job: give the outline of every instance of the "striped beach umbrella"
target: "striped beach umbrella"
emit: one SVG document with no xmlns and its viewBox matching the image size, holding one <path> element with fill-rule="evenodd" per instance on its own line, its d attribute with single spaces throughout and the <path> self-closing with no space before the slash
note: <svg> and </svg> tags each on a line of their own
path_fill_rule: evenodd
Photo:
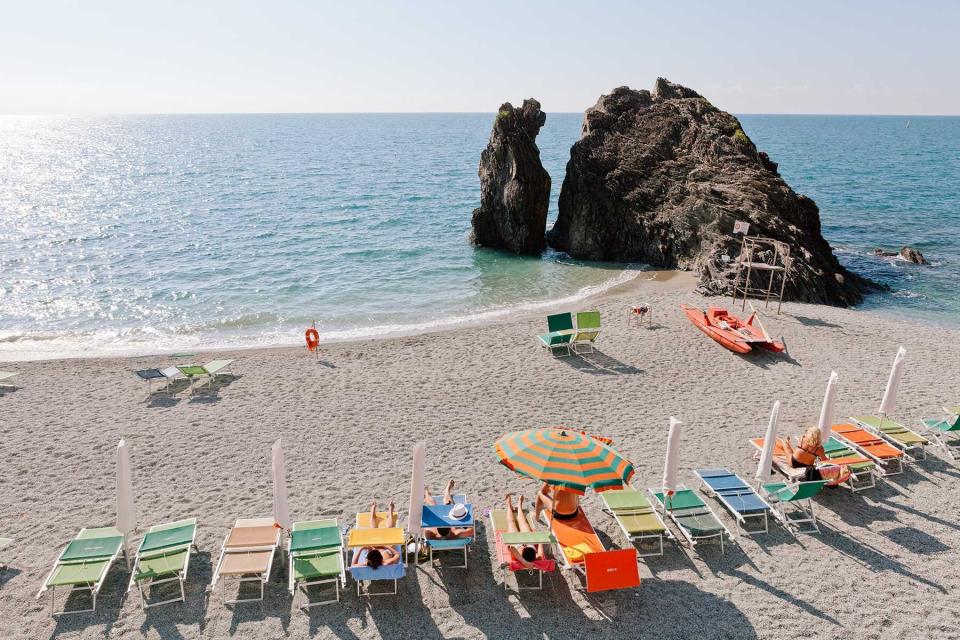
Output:
<svg viewBox="0 0 960 640">
<path fill-rule="evenodd" d="M 495 451 L 502 464 L 522 475 L 581 494 L 589 487 L 599 492 L 614 489 L 621 489 L 629 482 L 634 472 L 633 465 L 600 439 L 578 431 L 557 427 L 512 432 L 504 435 L 494 443 Z"/>
</svg>

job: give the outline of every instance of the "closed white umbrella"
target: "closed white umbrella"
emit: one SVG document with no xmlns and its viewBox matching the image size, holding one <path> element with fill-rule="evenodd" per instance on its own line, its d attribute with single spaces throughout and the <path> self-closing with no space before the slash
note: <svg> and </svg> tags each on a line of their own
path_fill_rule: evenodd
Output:
<svg viewBox="0 0 960 640">
<path fill-rule="evenodd" d="M 777 426 L 780 408 L 780 401 L 776 400 L 773 406 L 764 439 L 764 443 L 757 469 L 756 476 L 757 482 L 763 482 L 769 479 L 772 472 L 772 464 L 777 432 Z"/>
<path fill-rule="evenodd" d="M 136 516 L 133 495 L 130 459 L 128 446 L 125 440 L 121 439 L 117 448 L 117 475 L 116 498 L 117 520 L 116 527 L 125 537 L 136 529 Z"/>
<path fill-rule="evenodd" d="M 677 478 L 678 474 L 681 428 L 682 422 L 671 415 L 669 432 L 668 436 L 663 479 L 663 488 L 666 495 L 670 496 L 674 494 L 678 486 Z"/>
<path fill-rule="evenodd" d="M 829 378 L 825 393 L 818 424 L 821 434 L 821 442 L 825 444 L 830 437 L 835 413 L 836 386 L 838 375 L 835 371 L 832 371 Z"/>
<path fill-rule="evenodd" d="M 421 530 L 424 490 L 425 446 L 425 441 L 418 441 L 413 445 L 412 456 L 413 462 L 411 480 L 411 490 L 409 502 L 409 514 L 408 531 L 415 535 L 420 535 Z"/>
<path fill-rule="evenodd" d="M 290 527 L 290 521 L 285 474 L 285 460 L 280 438 L 272 446 L 271 452 L 272 456 L 273 496 L 273 516 L 276 525 L 288 531 Z"/>
<path fill-rule="evenodd" d="M 902 377 L 906 350 L 900 345 L 897 353 L 890 373 L 885 391 L 879 409 L 879 413 L 883 416 L 888 416 L 894 413 L 900 381 Z"/>
</svg>

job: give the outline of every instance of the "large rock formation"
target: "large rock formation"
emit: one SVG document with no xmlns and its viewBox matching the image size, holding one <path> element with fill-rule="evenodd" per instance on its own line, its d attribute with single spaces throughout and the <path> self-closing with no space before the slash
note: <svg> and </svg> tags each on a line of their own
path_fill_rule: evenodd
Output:
<svg viewBox="0 0 960 640">
<path fill-rule="evenodd" d="M 478 172 L 481 183 L 481 206 L 472 212 L 472 241 L 480 246 L 504 249 L 520 254 L 540 254 L 546 246 L 544 237 L 551 184 L 550 176 L 543 167 L 535 140 L 546 119 L 538 101 L 527 98 L 521 107 L 515 108 L 509 103 L 504 103 L 500 108 L 495 120 L 488 145 L 482 153 Z"/>
<path fill-rule="evenodd" d="M 872 283 L 841 267 L 822 235 L 818 208 L 811 199 L 795 193 L 778 174 L 776 164 L 756 148 L 735 117 L 720 110 L 696 92 L 660 78 L 653 92 L 619 87 L 585 112 L 581 139 L 573 145 L 559 200 L 559 218 L 548 236 L 549 245 L 581 259 L 645 263 L 661 267 L 691 269 L 699 272 L 701 292 L 720 294 L 731 291 L 734 260 L 724 261 L 721 256 L 737 257 L 741 237 L 731 234 L 735 220 L 750 222 L 750 233 L 788 242 L 794 262 L 784 297 L 803 301 L 847 305 L 857 303 Z"/>
</svg>

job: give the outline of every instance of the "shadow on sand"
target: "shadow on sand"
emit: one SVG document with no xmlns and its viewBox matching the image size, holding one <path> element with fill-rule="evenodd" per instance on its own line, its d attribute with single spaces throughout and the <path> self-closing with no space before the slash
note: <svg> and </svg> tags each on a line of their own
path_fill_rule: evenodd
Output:
<svg viewBox="0 0 960 640">
<path fill-rule="evenodd" d="M 596 349 L 591 353 L 581 353 L 571 352 L 571 356 L 557 356 L 557 358 L 580 372 L 596 375 L 629 375 L 642 374 L 643 370 L 620 361 Z"/>
</svg>

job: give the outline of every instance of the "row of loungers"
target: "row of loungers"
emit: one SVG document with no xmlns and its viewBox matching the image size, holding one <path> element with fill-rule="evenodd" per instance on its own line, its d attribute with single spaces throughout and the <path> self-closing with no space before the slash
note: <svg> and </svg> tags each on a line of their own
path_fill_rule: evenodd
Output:
<svg viewBox="0 0 960 640">
<path fill-rule="evenodd" d="M 147 382 L 149 394 L 155 393 L 152 386 L 155 381 L 163 384 L 156 392 L 160 393 L 170 391 L 172 384 L 178 380 L 185 379 L 191 383 L 191 393 L 193 389 L 193 380 L 206 379 L 209 388 L 218 375 L 231 375 L 230 366 L 235 360 L 229 359 L 220 359 L 211 361 L 203 365 L 193 364 L 169 367 L 164 369 L 154 368 L 138 370 L 134 372 L 140 379 Z"/>
<path fill-rule="evenodd" d="M 593 353 L 594 345 L 600 333 L 601 319 L 599 310 L 576 313 L 576 328 L 574 322 L 573 314 L 568 312 L 551 315 L 547 317 L 547 323 L 548 333 L 536 337 L 545 349 L 555 354 L 557 350 L 564 350 L 568 356 L 574 353 L 580 353 L 579 347 L 589 347 L 589 352 Z"/>
</svg>

